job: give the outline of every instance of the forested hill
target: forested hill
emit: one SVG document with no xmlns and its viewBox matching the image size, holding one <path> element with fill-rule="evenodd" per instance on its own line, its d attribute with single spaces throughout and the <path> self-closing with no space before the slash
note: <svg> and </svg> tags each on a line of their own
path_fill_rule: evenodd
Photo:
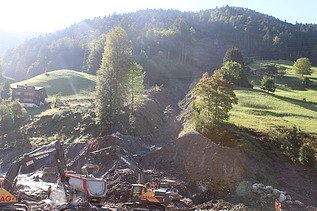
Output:
<svg viewBox="0 0 317 211">
<path fill-rule="evenodd" d="M 102 18 L 97 18 L 80 22 L 60 31 L 33 39 L 29 40 L 15 49 L 8 51 L 3 58 L 3 65 L 6 75 L 19 80 L 31 77 L 47 71 L 59 69 L 71 69 L 94 74 L 99 67 L 103 50 L 105 33 L 115 26 L 119 25 L 125 28 L 133 44 L 134 54 L 136 58 L 142 65 L 147 73 L 147 84 L 161 84 L 166 82 L 168 78 L 192 78 L 196 70 L 205 71 L 221 64 L 224 53 L 229 47 L 236 46 L 242 51 L 245 57 L 252 57 L 266 59 L 295 59 L 302 56 L 309 57 L 313 63 L 317 65 L 317 24 L 291 24 L 249 9 L 226 6 L 219 8 L 197 12 L 182 12 L 174 10 L 143 10 L 126 14 L 115 14 Z"/>
</svg>

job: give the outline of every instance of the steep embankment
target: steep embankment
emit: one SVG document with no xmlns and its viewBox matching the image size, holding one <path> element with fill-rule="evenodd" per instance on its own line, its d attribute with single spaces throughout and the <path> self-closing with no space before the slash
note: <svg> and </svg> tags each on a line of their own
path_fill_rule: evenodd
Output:
<svg viewBox="0 0 317 211">
<path fill-rule="evenodd" d="M 168 144 L 158 151 L 149 156 L 147 164 L 152 165 L 171 171 L 175 174 L 179 173 L 179 176 L 183 177 L 192 183 L 195 187 L 202 186 L 201 188 L 205 188 L 212 192 L 228 190 L 236 186 L 236 184 L 243 180 L 245 176 L 248 164 L 246 155 L 239 150 L 218 145 L 202 135 L 196 132 L 192 132 L 187 134 Z"/>
</svg>

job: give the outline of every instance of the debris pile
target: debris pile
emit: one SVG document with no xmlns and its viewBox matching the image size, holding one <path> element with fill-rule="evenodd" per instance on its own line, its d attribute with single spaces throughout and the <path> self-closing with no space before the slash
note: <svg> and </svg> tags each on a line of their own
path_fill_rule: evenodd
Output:
<svg viewBox="0 0 317 211">
<path fill-rule="evenodd" d="M 198 187 L 204 187 L 211 191 L 220 191 L 234 188 L 239 182 L 243 180 L 247 166 L 247 158 L 243 153 L 236 149 L 225 147 L 218 145 L 202 135 L 198 133 L 192 132 L 181 137 L 157 151 L 146 156 L 145 163 L 150 167 L 155 167 L 163 169 L 188 181 L 189 183 L 196 184 L 197 189 L 202 189 Z"/>
<path fill-rule="evenodd" d="M 266 187 L 264 184 L 260 183 L 256 183 L 252 185 L 252 191 L 256 194 L 260 195 L 260 197 L 263 201 L 267 200 L 274 201 L 275 199 L 279 201 L 284 207 L 291 206 L 297 206 L 299 210 L 304 208 L 304 204 L 301 201 L 293 199 L 290 194 L 289 195 L 286 191 L 282 191 L 272 187 L 272 186 L 267 185 Z"/>
<path fill-rule="evenodd" d="M 218 210 L 243 211 L 251 211 L 251 209 L 246 206 L 245 205 L 240 203 L 235 205 L 230 203 L 223 200 L 213 200 L 206 202 L 202 204 L 195 206 L 195 210 L 200 211 Z"/>
</svg>

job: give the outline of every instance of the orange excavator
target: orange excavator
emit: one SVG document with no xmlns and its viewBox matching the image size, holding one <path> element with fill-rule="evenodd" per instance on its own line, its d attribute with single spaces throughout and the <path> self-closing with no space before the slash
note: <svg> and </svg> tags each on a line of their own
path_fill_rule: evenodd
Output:
<svg viewBox="0 0 317 211">
<path fill-rule="evenodd" d="M 89 153 L 89 157 L 88 160 L 93 160 L 97 157 L 101 156 L 105 156 L 113 154 L 115 155 L 122 161 L 132 170 L 138 174 L 138 179 L 136 184 L 132 184 L 131 192 L 130 197 L 130 201 L 122 205 L 122 207 L 118 210 L 126 211 L 130 210 L 141 211 L 164 211 L 166 205 L 170 203 L 170 193 L 169 189 L 165 188 L 160 188 L 158 183 L 153 182 L 149 182 L 144 185 L 144 175 L 143 171 L 139 166 L 133 159 L 126 150 L 118 146 L 109 147 L 94 151 Z"/>
</svg>

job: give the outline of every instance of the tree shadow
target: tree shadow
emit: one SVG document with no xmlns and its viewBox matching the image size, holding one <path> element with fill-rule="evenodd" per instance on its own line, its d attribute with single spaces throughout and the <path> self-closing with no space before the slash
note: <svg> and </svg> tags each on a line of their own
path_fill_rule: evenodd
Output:
<svg viewBox="0 0 317 211">
<path fill-rule="evenodd" d="M 291 104 L 297 105 L 306 109 L 317 112 L 317 102 L 313 102 L 300 100 L 287 97 L 283 96 L 276 95 L 272 93 L 268 93 L 266 92 L 267 94 L 280 100 L 282 100 L 286 102 L 293 103 Z"/>
<path fill-rule="evenodd" d="M 278 78 L 277 83 L 278 85 L 282 84 L 287 87 L 293 90 L 300 90 L 302 91 L 307 90 L 303 87 L 302 80 L 302 79 L 297 77 L 291 76 L 284 76 L 280 78 Z"/>
<path fill-rule="evenodd" d="M 297 105 L 306 109 L 317 112 L 317 102 L 305 101 L 297 99 L 287 97 L 283 96 L 276 95 L 273 93 L 269 93 L 259 89 L 249 89 L 241 88 L 238 90 L 244 90 L 252 92 L 257 92 L 265 94 L 267 94 L 280 100 L 282 100 L 286 102 L 293 103 L 291 104 Z"/>
</svg>

